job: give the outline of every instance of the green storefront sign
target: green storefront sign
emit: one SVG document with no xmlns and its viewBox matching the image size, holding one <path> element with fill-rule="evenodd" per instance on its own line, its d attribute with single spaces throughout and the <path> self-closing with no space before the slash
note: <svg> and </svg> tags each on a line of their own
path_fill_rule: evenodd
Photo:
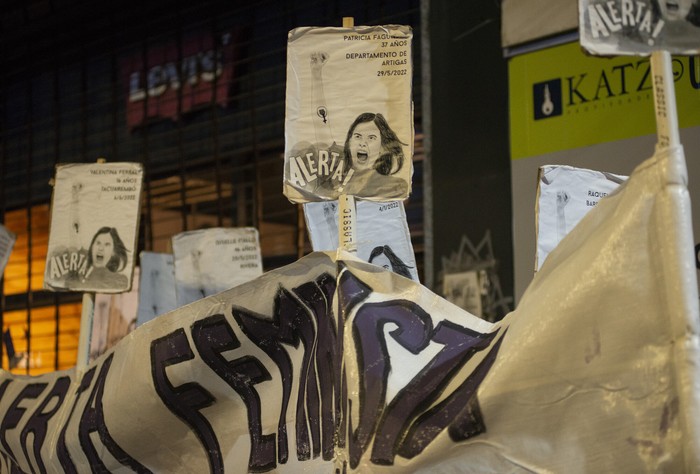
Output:
<svg viewBox="0 0 700 474">
<path fill-rule="evenodd" d="M 586 55 L 576 42 L 513 57 L 509 62 L 511 149 L 511 159 L 516 160 L 532 156 L 655 133 L 654 110 L 649 57 L 621 56 L 611 58 Z M 700 125 L 700 57 L 673 57 L 673 67 L 680 128 Z"/>
</svg>

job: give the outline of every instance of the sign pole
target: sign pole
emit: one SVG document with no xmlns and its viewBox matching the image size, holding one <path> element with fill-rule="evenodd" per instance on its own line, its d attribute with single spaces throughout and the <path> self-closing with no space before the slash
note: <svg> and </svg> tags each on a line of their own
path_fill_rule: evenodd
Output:
<svg viewBox="0 0 700 474">
<path fill-rule="evenodd" d="M 698 324 L 698 295 L 695 269 L 687 263 L 695 260 L 692 227 L 686 183 L 688 179 L 686 164 L 680 142 L 671 56 L 670 51 L 653 51 L 650 58 L 653 83 L 655 112 L 658 142 L 656 146 L 657 152 L 667 151 L 668 165 L 664 178 L 666 182 L 665 200 L 677 204 L 665 212 L 666 221 L 677 223 L 667 244 L 661 247 L 661 255 L 666 264 L 680 269 L 664 281 L 670 300 L 674 302 L 671 321 L 672 331 L 677 334 L 687 333 L 682 339 L 676 335 L 677 342 L 674 346 L 674 355 L 682 364 L 677 372 L 678 395 L 684 444 L 685 467 L 697 466 L 700 461 L 700 403 L 697 393 L 700 377 L 696 366 L 699 354 L 696 342 L 700 331 Z"/>
<path fill-rule="evenodd" d="M 79 334 L 79 340 L 76 365 L 76 370 L 78 377 L 83 374 L 89 362 L 89 354 L 94 314 L 95 296 L 95 292 L 85 292 L 82 297 L 81 316 Z M 95 161 L 101 164 L 106 162 L 106 158 L 99 158 Z"/>
<path fill-rule="evenodd" d="M 654 100 L 658 142 L 657 145 L 657 150 L 661 150 L 680 146 L 680 142 L 672 65 L 670 52 L 661 50 L 652 52 L 650 61 L 653 80 Z"/>
<path fill-rule="evenodd" d="M 356 226 L 356 205 L 354 195 L 342 193 L 338 199 L 338 224 L 339 248 L 355 254 L 357 249 Z M 354 17 L 343 17 L 342 23 L 344 28 L 354 28 Z"/>
<path fill-rule="evenodd" d="M 79 341 L 76 368 L 78 376 L 83 374 L 88 364 L 89 356 L 89 349 L 91 337 L 94 313 L 95 297 L 95 293 L 89 292 L 83 293 L 80 326 Z"/>
</svg>

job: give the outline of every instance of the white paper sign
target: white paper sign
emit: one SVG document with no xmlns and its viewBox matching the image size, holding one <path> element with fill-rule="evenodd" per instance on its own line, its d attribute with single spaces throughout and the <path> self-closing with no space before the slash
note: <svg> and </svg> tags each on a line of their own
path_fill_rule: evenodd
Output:
<svg viewBox="0 0 700 474">
<path fill-rule="evenodd" d="M 176 289 L 174 267 L 174 258 L 172 254 L 143 251 L 140 254 L 140 261 L 141 275 L 139 287 L 139 300 L 137 322 L 139 326 L 161 314 L 168 312 L 177 308 Z"/>
<path fill-rule="evenodd" d="M 357 256 L 361 259 L 391 270 L 405 277 L 419 281 L 416 262 L 403 202 L 384 202 L 356 201 L 357 214 L 356 231 L 357 239 Z M 338 201 L 308 203 L 303 206 L 311 243 L 314 251 L 325 251 L 338 249 Z"/>
<path fill-rule="evenodd" d="M 140 199 L 142 187 L 143 167 L 137 163 L 93 163 L 89 164 L 66 164 L 57 166 L 52 200 L 51 223 L 43 288 L 55 291 L 63 290 L 114 293 L 130 290 L 140 213 Z"/>
<path fill-rule="evenodd" d="M 579 23 L 580 41 L 583 48 L 593 54 L 606 55 L 647 55 L 656 50 L 662 50 L 681 55 L 700 54 L 700 3 L 696 0 L 579 0 Z"/>
<path fill-rule="evenodd" d="M 284 193 L 293 203 L 337 199 L 342 192 L 377 201 L 405 199 L 410 194 L 414 135 L 412 103 L 412 31 L 409 26 L 387 25 L 349 28 L 304 27 L 290 31 L 288 39 L 285 138 Z"/>
<path fill-rule="evenodd" d="M 549 165 L 540 167 L 538 179 L 536 210 L 536 272 L 541 267 L 547 256 L 559 243 L 600 200 L 614 191 L 628 177 L 610 173 L 562 165 Z"/>
<path fill-rule="evenodd" d="M 1 277 L 7 264 L 13 247 L 16 240 L 16 235 L 0 223 L 0 275 Z"/>
<path fill-rule="evenodd" d="M 213 228 L 179 233 L 172 238 L 175 272 L 177 305 L 181 306 L 247 282 L 262 274 L 262 262 L 258 230 L 247 226 L 246 228 Z"/>
<path fill-rule="evenodd" d="M 90 346 L 89 359 L 94 360 L 117 343 L 125 336 L 136 328 L 137 322 L 137 311 L 139 295 L 139 267 L 135 267 L 132 288 L 129 292 L 117 294 L 105 294 L 99 293 L 95 295 L 94 310 Z"/>
</svg>

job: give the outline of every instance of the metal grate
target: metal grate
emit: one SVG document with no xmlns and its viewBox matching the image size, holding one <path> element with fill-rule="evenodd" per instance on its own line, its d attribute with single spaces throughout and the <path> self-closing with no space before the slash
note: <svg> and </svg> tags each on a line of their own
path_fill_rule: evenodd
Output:
<svg viewBox="0 0 700 474">
<path fill-rule="evenodd" d="M 414 90 L 416 138 L 414 193 L 405 205 L 422 278 L 422 140 L 420 114 L 419 0 L 346 2 L 340 1 L 179 2 L 150 0 L 112 2 L 97 20 L 90 13 L 93 5 L 79 0 L 30 0 L 9 2 L 0 12 L 3 35 L 0 68 L 0 220 L 19 237 L 2 281 L 0 299 L 0 326 L 11 335 L 16 354 L 26 352 L 28 362 L 16 364 L 12 370 L 31 374 L 72 367 L 77 347 L 80 294 L 52 294 L 41 289 L 46 251 L 51 190 L 49 183 L 57 163 L 92 162 L 101 156 L 110 161 L 137 161 L 144 164 L 146 172 L 138 250 L 170 251 L 170 237 L 181 231 L 216 226 L 255 226 L 259 229 L 265 271 L 291 262 L 311 250 L 298 206 L 291 204 L 282 194 L 282 179 L 287 31 L 301 25 L 339 26 L 343 16 L 355 16 L 355 24 L 407 24 L 414 30 Z M 213 93 L 205 100 L 191 98 L 182 87 L 167 101 L 160 101 L 159 107 L 176 109 L 170 117 L 149 117 L 135 124 L 128 116 L 149 116 L 154 99 L 147 97 L 136 107 L 128 99 L 131 88 L 128 65 L 148 70 L 157 55 L 169 49 L 178 63 L 207 48 L 224 55 L 233 73 L 211 80 Z M 3 350 L 3 368 L 11 362 Z"/>
</svg>

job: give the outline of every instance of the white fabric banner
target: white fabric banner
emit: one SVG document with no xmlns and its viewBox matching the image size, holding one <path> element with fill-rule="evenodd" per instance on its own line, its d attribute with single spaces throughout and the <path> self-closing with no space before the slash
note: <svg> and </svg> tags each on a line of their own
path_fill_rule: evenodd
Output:
<svg viewBox="0 0 700 474">
<path fill-rule="evenodd" d="M 597 204 L 600 199 L 613 192 L 620 184 L 626 180 L 627 176 L 563 165 L 546 165 L 539 168 L 536 208 L 536 255 L 535 272 L 541 267 L 547 256 L 558 244 L 564 236 L 572 230 L 589 210 Z"/>
<path fill-rule="evenodd" d="M 284 194 L 293 202 L 336 200 L 341 192 L 376 201 L 406 199 L 410 194 L 414 137 L 412 99 L 412 31 L 409 26 L 386 25 L 343 28 L 304 27 L 291 30 L 288 35 L 285 140 Z"/>
<path fill-rule="evenodd" d="M 134 263 L 134 256 L 140 216 L 140 198 L 142 189 L 143 167 L 138 163 L 87 163 L 57 165 L 52 199 L 50 231 L 43 288 L 55 291 L 64 290 L 109 293 L 118 293 L 130 290 Z"/>
<path fill-rule="evenodd" d="M 419 281 L 415 257 L 403 203 L 399 201 L 384 203 L 358 200 L 356 203 L 357 219 L 355 230 L 357 237 L 357 254 L 358 258 L 391 270 L 405 277 Z M 327 201 L 329 202 L 308 203 L 303 206 L 310 239 L 314 251 L 333 251 L 339 247 L 338 226 L 338 201 Z"/>
<path fill-rule="evenodd" d="M 168 312 L 177 308 L 174 262 L 174 258 L 172 254 L 142 251 L 140 257 L 141 276 L 139 286 L 139 296 L 137 320 L 137 327 L 153 319 L 157 316 Z"/>
<path fill-rule="evenodd" d="M 700 3 L 695 0 L 579 0 L 579 28 L 581 46 L 590 53 L 602 55 L 647 55 L 656 50 L 668 51 L 672 54 L 685 55 L 700 54 Z"/>
<path fill-rule="evenodd" d="M 693 251 L 688 197 L 680 148 L 642 163 L 616 193 L 600 201 L 550 255 L 515 311 L 496 324 L 474 317 L 412 281 L 347 254 L 315 253 L 248 283 L 180 308 L 132 332 L 79 375 L 70 371 L 29 378 L 0 372 L 0 449 L 4 473 L 16 466 L 27 472 L 271 472 L 482 473 L 524 472 L 583 473 L 698 472 L 700 466 L 698 333 L 700 317 L 695 269 L 687 264 Z"/>
<path fill-rule="evenodd" d="M 197 300 L 220 292 L 253 279 L 262 274 L 262 258 L 257 229 L 249 227 L 241 228 L 213 228 L 179 233 L 172 238 L 175 272 L 177 306 L 182 306 Z"/>
<path fill-rule="evenodd" d="M 13 247 L 16 240 L 16 235 L 0 223 L 0 275 L 1 277 L 7 264 Z"/>
</svg>

